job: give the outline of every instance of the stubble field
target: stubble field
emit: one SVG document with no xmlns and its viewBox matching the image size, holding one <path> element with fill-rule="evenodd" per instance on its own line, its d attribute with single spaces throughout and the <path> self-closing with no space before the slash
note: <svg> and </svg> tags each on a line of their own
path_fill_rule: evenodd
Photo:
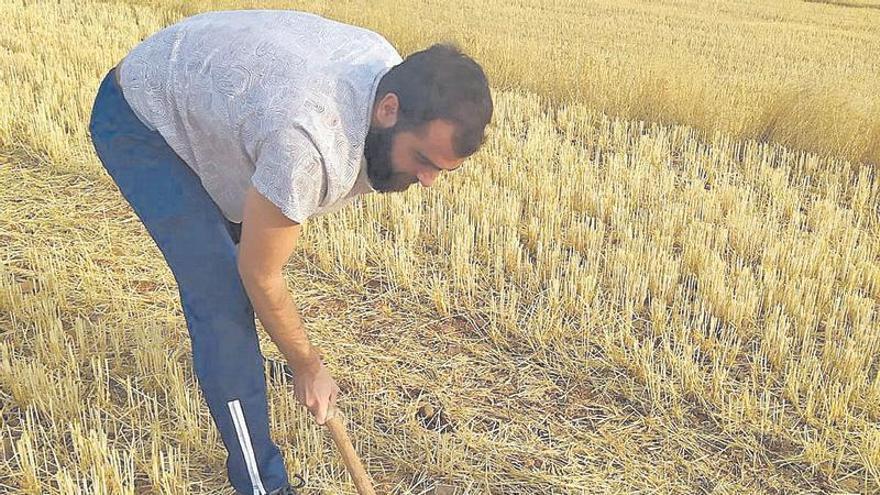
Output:
<svg viewBox="0 0 880 495">
<path fill-rule="evenodd" d="M 871 2 L 487 2 L 480 4 L 403 0 L 392 2 L 0 2 L 0 271 L 0 493 L 66 494 L 233 493 L 225 484 L 225 454 L 193 378 L 185 323 L 173 277 L 155 245 L 95 157 L 87 132 L 89 112 L 101 77 L 140 39 L 190 14 L 217 9 L 293 8 L 378 30 L 405 55 L 442 39 L 453 39 L 484 65 L 493 85 L 496 111 L 485 149 L 430 189 L 378 197 L 305 224 L 302 244 L 285 273 L 309 332 L 343 391 L 340 402 L 358 451 L 382 493 L 430 493 L 437 484 L 456 485 L 461 493 L 877 493 L 880 489 L 880 120 L 880 10 Z M 306 477 L 309 493 L 355 493 L 331 441 L 294 399 L 273 343 L 260 330 L 268 373 L 273 436 L 286 457 L 289 471 Z M 426 404 L 435 410 L 435 421 L 420 420 Z"/>
</svg>

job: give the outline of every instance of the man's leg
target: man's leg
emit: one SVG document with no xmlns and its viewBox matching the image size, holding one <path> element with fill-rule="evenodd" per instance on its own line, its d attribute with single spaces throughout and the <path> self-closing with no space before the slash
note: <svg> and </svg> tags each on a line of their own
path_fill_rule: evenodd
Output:
<svg viewBox="0 0 880 495">
<path fill-rule="evenodd" d="M 94 104 L 89 129 L 99 158 L 162 252 L 176 279 L 191 341 L 193 365 L 198 382 L 228 453 L 227 466 L 229 480 L 238 493 L 250 495 L 265 494 L 289 484 L 281 454 L 269 435 L 264 362 L 256 332 L 254 310 L 242 284 L 237 268 L 237 251 L 232 236 L 237 233 L 234 225 L 228 222 L 202 186 L 198 177 L 173 151 L 159 134 L 144 127 L 126 103 L 111 71 L 103 80 Z"/>
</svg>

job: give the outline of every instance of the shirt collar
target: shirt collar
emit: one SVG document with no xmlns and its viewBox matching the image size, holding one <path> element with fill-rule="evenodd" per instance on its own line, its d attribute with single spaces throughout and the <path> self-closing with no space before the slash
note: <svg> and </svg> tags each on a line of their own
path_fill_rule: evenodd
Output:
<svg viewBox="0 0 880 495">
<path fill-rule="evenodd" d="M 368 166 L 365 156 L 362 155 L 360 163 L 360 171 L 352 188 L 351 195 L 366 194 L 377 191 L 370 185 L 366 167 Z"/>
</svg>

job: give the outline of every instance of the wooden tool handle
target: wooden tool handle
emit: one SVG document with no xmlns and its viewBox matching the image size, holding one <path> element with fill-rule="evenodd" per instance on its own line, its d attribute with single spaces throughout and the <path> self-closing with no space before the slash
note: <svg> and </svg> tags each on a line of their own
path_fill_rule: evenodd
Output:
<svg viewBox="0 0 880 495">
<path fill-rule="evenodd" d="M 353 447 L 343 423 L 343 417 L 340 411 L 334 407 L 328 413 L 329 418 L 325 421 L 325 425 L 328 429 L 343 459 L 345 465 L 353 481 L 359 495 L 376 495 L 370 477 L 363 467 L 360 459 Z"/>
</svg>

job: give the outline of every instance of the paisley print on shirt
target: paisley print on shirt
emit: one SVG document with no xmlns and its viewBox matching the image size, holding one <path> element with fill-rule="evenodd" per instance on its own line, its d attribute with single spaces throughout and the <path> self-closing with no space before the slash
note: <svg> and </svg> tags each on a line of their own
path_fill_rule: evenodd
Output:
<svg viewBox="0 0 880 495">
<path fill-rule="evenodd" d="M 236 10 L 204 12 L 184 19 L 153 34 L 131 50 L 119 66 L 122 92 L 134 111 L 147 127 L 160 133 L 183 160 L 199 175 L 205 188 L 228 220 L 240 223 L 245 192 L 252 185 L 262 192 L 295 222 L 338 209 L 356 195 L 371 192 L 364 170 L 363 147 L 370 120 L 370 111 L 381 76 L 403 60 L 391 44 L 378 33 L 309 13 L 290 10 Z"/>
</svg>

